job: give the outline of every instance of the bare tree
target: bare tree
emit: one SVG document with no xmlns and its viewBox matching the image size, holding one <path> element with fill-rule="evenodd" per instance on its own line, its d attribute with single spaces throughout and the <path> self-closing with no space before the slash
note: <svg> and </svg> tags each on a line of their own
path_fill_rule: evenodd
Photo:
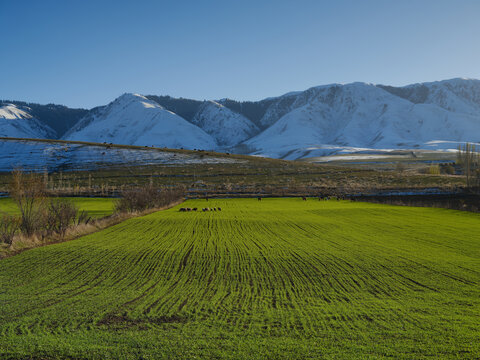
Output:
<svg viewBox="0 0 480 360">
<path fill-rule="evenodd" d="M 48 234 L 57 233 L 64 239 L 68 227 L 74 224 L 77 217 L 78 211 L 77 207 L 71 202 L 67 200 L 63 199 L 56 198 L 49 201 L 47 207 L 47 213 L 45 227 Z"/>
<path fill-rule="evenodd" d="M 9 191 L 10 195 L 14 200 L 18 206 L 20 211 L 20 229 L 25 235 L 30 236 L 34 234 L 38 229 L 42 228 L 46 216 L 45 199 L 46 191 L 45 184 L 41 175 L 30 173 L 27 174 L 18 169 L 12 172 L 12 179 Z"/>
<path fill-rule="evenodd" d="M 467 183 L 467 187 L 472 188 L 478 188 L 480 185 L 480 155 L 477 150 L 474 144 L 466 143 L 463 147 L 459 145 L 457 153 L 457 164 L 461 166 L 463 172 L 466 177 Z"/>
</svg>

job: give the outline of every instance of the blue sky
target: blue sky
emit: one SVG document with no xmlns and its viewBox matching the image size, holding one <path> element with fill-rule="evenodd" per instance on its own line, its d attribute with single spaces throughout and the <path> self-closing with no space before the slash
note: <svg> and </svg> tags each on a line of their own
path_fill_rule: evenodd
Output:
<svg viewBox="0 0 480 360">
<path fill-rule="evenodd" d="M 199 99 L 216 99 L 226 97 L 241 100 L 255 100 L 317 85 L 358 81 L 397 85 L 459 77 L 480 78 L 480 20 L 480 1 L 409 0 L 355 1 L 342 0 L 250 1 L 198 1 L 106 1 L 0 0 L 0 98 L 45 103 L 51 102 L 76 107 L 91 107 L 105 104 L 125 92 L 178 96 Z"/>
</svg>

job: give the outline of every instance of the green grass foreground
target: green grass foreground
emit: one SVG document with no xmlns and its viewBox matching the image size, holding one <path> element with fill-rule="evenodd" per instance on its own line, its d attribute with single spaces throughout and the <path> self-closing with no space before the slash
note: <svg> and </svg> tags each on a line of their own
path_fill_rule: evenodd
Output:
<svg viewBox="0 0 480 360">
<path fill-rule="evenodd" d="M 291 199 L 238 199 L 234 200 L 187 201 L 181 207 L 222 207 L 222 212 L 178 212 L 179 207 L 132 219 L 94 234 L 68 242 L 30 250 L 0 262 L 0 359 L 46 358 L 117 359 L 199 358 L 262 359 L 368 359 L 381 358 L 412 359 L 479 358 L 480 352 L 480 215 L 443 209 L 399 207 L 342 201 L 326 201 Z"/>
<path fill-rule="evenodd" d="M 99 218 L 107 216 L 112 214 L 114 210 L 114 203 L 115 199 L 109 198 L 99 198 L 77 197 L 65 197 L 62 199 L 66 199 L 73 202 L 78 208 L 80 210 L 86 211 L 91 217 L 95 218 Z M 20 213 L 17 204 L 10 198 L 0 198 L 0 214 L 3 213 L 18 215 Z"/>
</svg>

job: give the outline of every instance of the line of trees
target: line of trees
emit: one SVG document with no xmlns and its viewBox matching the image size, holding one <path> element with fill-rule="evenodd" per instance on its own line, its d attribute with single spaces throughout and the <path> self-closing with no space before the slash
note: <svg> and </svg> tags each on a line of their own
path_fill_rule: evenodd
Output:
<svg viewBox="0 0 480 360">
<path fill-rule="evenodd" d="M 48 178 L 41 174 L 33 173 L 25 173 L 20 170 L 15 170 L 12 174 L 12 179 L 9 185 L 9 194 L 19 208 L 19 215 L 0 214 L 0 243 L 11 245 L 16 235 L 22 235 L 27 238 L 57 238 L 64 239 L 68 230 L 83 224 L 88 224 L 93 222 L 92 218 L 84 211 L 80 211 L 72 201 L 57 197 L 49 197 L 47 188 Z M 121 191 L 121 197 L 115 202 L 115 213 L 121 219 L 123 214 L 142 212 L 151 209 L 159 209 L 180 201 L 185 197 L 185 190 L 182 186 L 174 189 L 162 189 L 150 184 Z"/>
<path fill-rule="evenodd" d="M 480 153 L 478 153 L 478 150 L 474 144 L 467 143 L 464 145 L 459 145 L 457 153 L 457 159 L 456 163 L 462 168 L 462 171 L 466 177 L 467 187 L 473 189 L 480 189 Z"/>
</svg>

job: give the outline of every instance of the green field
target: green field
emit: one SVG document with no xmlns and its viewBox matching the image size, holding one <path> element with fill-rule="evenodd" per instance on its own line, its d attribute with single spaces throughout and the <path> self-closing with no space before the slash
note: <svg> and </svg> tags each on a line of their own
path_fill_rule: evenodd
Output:
<svg viewBox="0 0 480 360">
<path fill-rule="evenodd" d="M 0 359 L 35 358 L 155 359 L 159 358 L 304 359 L 370 359 L 377 358 L 422 359 L 458 358 L 473 359 L 480 357 L 480 215 L 443 209 L 399 207 L 343 201 L 304 201 L 297 199 L 187 201 L 181 207 L 222 207 L 222 212 L 178 212 L 179 207 L 132 219 L 94 234 L 68 242 L 30 250 L 0 262 Z"/>
<path fill-rule="evenodd" d="M 63 198 L 73 202 L 78 208 L 80 210 L 86 211 L 91 217 L 98 218 L 110 215 L 113 213 L 114 207 L 114 203 L 115 199 L 109 198 L 95 198 L 75 197 L 70 198 Z M 19 214 L 19 209 L 15 202 L 10 198 L 0 198 L 0 213 Z"/>
</svg>

